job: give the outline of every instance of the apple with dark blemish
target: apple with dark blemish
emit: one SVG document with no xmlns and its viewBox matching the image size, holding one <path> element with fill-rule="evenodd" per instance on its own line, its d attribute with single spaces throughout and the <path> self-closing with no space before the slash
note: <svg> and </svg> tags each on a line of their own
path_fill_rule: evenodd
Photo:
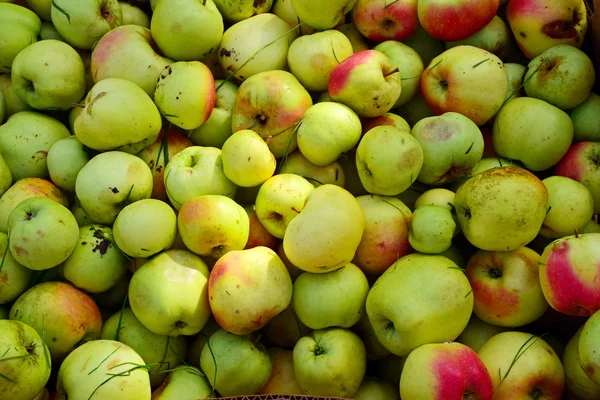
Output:
<svg viewBox="0 0 600 400">
<path fill-rule="evenodd" d="M 359 0 L 353 10 L 353 21 L 360 33 L 370 40 L 377 42 L 382 42 L 388 40 L 400 41 L 409 38 L 415 31 L 419 24 L 417 12 L 417 0 L 402 0 L 391 2 L 384 0 Z"/>
<path fill-rule="evenodd" d="M 490 374 L 476 352 L 463 344 L 454 342 L 426 344 L 416 349 L 409 354 L 402 370 L 400 385 L 400 395 L 403 400 L 451 400 L 466 399 L 489 400 L 493 399 L 494 389 Z"/>
<path fill-rule="evenodd" d="M 244 249 L 248 249 L 260 246 L 264 246 L 276 251 L 280 243 L 279 239 L 269 233 L 260 221 L 256 213 L 255 206 L 251 205 L 243 207 L 248 215 L 249 219 L 249 233 L 248 240 Z"/>
<path fill-rule="evenodd" d="M 526 247 L 522 247 L 516 250 L 506 252 L 488 251 L 477 251 L 470 259 L 467 265 L 466 274 L 473 290 L 475 315 L 485 322 L 495 325 L 506 327 L 517 327 L 529 324 L 542 316 L 548 308 L 548 303 L 545 298 L 540 284 L 538 263 L 541 255 Z"/>
<path fill-rule="evenodd" d="M 232 251 L 221 257 L 214 266 L 211 272 L 208 285 L 208 293 L 211 310 L 216 321 L 224 330 L 237 335 L 246 335 L 262 329 L 270 320 L 288 307 L 292 298 L 292 282 L 286 267 L 276 253 L 267 247 L 260 246 L 251 249 Z"/>
<path fill-rule="evenodd" d="M 594 214 L 600 214 L 600 143 L 587 141 L 573 144 L 568 150 L 564 156 L 555 166 L 554 171 L 555 175 L 567 177 L 581 183 L 588 188 L 592 195 L 594 207 Z"/>
<path fill-rule="evenodd" d="M 536 57 L 549 48 L 559 44 L 567 44 L 580 48 L 588 29 L 588 21 L 587 6 L 585 0 L 511 0 L 507 7 L 507 18 L 513 33 L 522 52 L 530 59 Z"/>
</svg>

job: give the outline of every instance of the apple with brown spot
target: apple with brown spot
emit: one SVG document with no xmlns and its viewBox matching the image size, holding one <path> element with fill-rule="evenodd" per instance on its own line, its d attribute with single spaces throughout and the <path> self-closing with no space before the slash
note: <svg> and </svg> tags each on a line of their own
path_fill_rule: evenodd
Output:
<svg viewBox="0 0 600 400">
<path fill-rule="evenodd" d="M 400 41 L 409 38 L 415 31 L 419 23 L 417 13 L 417 0 L 402 0 L 390 2 L 387 0 L 359 0 L 353 10 L 353 21 L 360 33 L 367 38 L 375 42 L 382 42 L 388 40 L 393 40 Z"/>
</svg>

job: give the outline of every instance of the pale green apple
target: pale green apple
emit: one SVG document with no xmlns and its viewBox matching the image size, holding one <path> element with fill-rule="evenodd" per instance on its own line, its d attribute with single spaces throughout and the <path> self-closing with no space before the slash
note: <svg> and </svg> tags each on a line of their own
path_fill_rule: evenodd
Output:
<svg viewBox="0 0 600 400">
<path fill-rule="evenodd" d="M 173 209 L 165 202 L 155 199 L 143 199 L 126 206 L 118 213 L 113 225 L 113 229 L 115 244 L 126 254 L 134 258 L 147 258 L 172 247 L 177 231 L 177 217 Z"/>
<path fill-rule="evenodd" d="M 265 13 L 256 15 L 232 25 L 224 33 L 219 48 L 219 62 L 224 71 L 230 72 L 237 81 L 242 81 L 261 72 L 287 69 L 287 56 L 289 47 L 296 37 L 294 30 L 289 24 L 274 14 Z"/>
<path fill-rule="evenodd" d="M 176 367 L 166 375 L 165 381 L 152 393 L 152 400 L 191 400 L 206 399 L 211 397 L 213 391 L 205 375 L 198 369 L 192 366 L 187 365 Z"/>
<path fill-rule="evenodd" d="M 506 63 L 504 64 L 506 71 L 507 69 L 509 79 L 508 88 L 506 95 L 507 100 L 523 96 L 523 82 L 526 71 L 526 67 L 523 65 L 515 63 Z"/>
<path fill-rule="evenodd" d="M 149 96 L 153 96 L 157 81 L 163 69 L 173 61 L 157 53 L 156 46 L 150 30 L 142 26 L 125 24 L 112 30 L 102 37 L 94 47 L 91 54 L 89 69 L 95 83 L 107 78 L 118 78 L 128 80 L 136 84 L 146 92 Z"/>
<path fill-rule="evenodd" d="M 552 176 L 542 180 L 548 191 L 548 212 L 544 220 L 543 226 L 540 230 L 540 235 L 551 239 L 555 239 L 564 236 L 571 235 L 576 231 L 582 230 L 590 221 L 594 213 L 594 207 L 592 194 L 586 186 L 570 178 L 561 176 Z"/>
<path fill-rule="evenodd" d="M 198 61 L 202 59 L 218 47 L 223 37 L 224 26 L 222 17 L 213 0 L 194 1 L 182 0 L 172 0 L 167 2 L 159 1 L 153 9 L 151 21 L 151 28 L 152 34 L 160 50 L 169 58 L 180 61 Z M 172 27 L 179 27 L 175 31 Z"/>
<path fill-rule="evenodd" d="M 112 225 L 120 210 L 128 203 L 132 203 L 139 200 L 150 198 L 152 191 L 152 172 L 146 163 L 138 157 L 127 153 L 116 151 L 110 151 L 96 155 L 81 169 L 76 179 L 75 194 L 84 212 L 86 220 L 107 225 Z"/>
<path fill-rule="evenodd" d="M 139 366 L 145 364 L 141 356 L 134 350 L 125 344 L 112 340 L 93 340 L 77 348 L 64 360 L 59 369 L 56 387 L 57 400 L 99 398 L 117 400 L 148 400 L 151 396 L 150 380 L 148 370 Z"/>
<path fill-rule="evenodd" d="M 267 13 L 273 4 L 273 0 L 214 0 L 219 11 L 228 22 L 235 23 L 247 19 L 258 14 Z"/>
<path fill-rule="evenodd" d="M 255 208 L 257 216 L 261 223 L 270 234 L 280 239 L 284 239 L 284 234 L 288 225 L 301 212 L 310 193 L 314 190 L 315 186 L 302 176 L 290 173 L 282 173 L 273 176 L 260 186 L 255 202 Z"/>
<path fill-rule="evenodd" d="M 156 334 L 175 336 L 196 334 L 203 328 L 211 314 L 208 297 L 208 288 L 209 270 L 205 262 L 198 256 L 186 250 L 167 250 L 152 258 L 145 263 L 134 273 L 129 286 L 128 296 L 131 308 L 136 316 L 145 327 Z"/>
<path fill-rule="evenodd" d="M 478 31 L 465 39 L 448 42 L 444 43 L 446 49 L 462 45 L 470 45 L 481 48 L 497 56 L 504 61 L 507 54 L 513 44 L 513 38 L 512 33 L 507 23 L 499 16 L 496 14 L 488 24 Z"/>
<path fill-rule="evenodd" d="M 25 267 L 17 262 L 12 255 L 9 249 L 8 235 L 2 232 L 0 235 L 0 250 L 2 259 L 0 273 L 0 304 L 5 304 L 10 303 L 17 299 L 22 293 L 29 288 L 33 272 L 31 269 Z"/>
<path fill-rule="evenodd" d="M 365 50 L 368 50 L 370 47 L 366 42 L 365 38 L 360 32 L 356 26 L 353 22 L 349 22 L 341 25 L 336 25 L 333 29 L 339 30 L 341 32 L 350 40 L 354 53 Z M 302 27 L 303 29 L 306 24 L 303 24 Z"/>
<path fill-rule="evenodd" d="M 395 111 L 407 121 L 411 127 L 421 120 L 428 117 L 434 116 L 436 115 L 426 101 L 423 95 L 419 91 L 409 102 L 398 108 Z"/>
<path fill-rule="evenodd" d="M 300 321 L 291 304 L 286 309 L 274 317 L 267 323 L 263 329 L 264 334 L 275 345 L 287 348 L 291 348 L 304 336 L 309 334 L 313 331 Z"/>
<path fill-rule="evenodd" d="M 144 11 L 138 7 L 128 3 L 120 1 L 119 3 L 122 13 L 122 25 L 136 25 L 141 26 L 146 28 L 150 28 L 150 19 Z"/>
<path fill-rule="evenodd" d="M 0 90 L 3 94 L 6 108 L 6 119 L 17 112 L 33 110 L 29 105 L 16 94 L 12 86 L 11 77 L 10 72 L 5 74 L 0 75 Z"/>
<path fill-rule="evenodd" d="M 121 251 L 115 246 L 112 228 L 100 225 L 85 225 L 79 228 L 79 240 L 74 250 L 61 266 L 63 276 L 75 286 L 89 293 L 99 293 L 108 291 L 121 281 L 131 263 Z"/>
<path fill-rule="evenodd" d="M 319 0 L 291 0 L 292 7 L 297 14 L 298 18 L 316 30 L 324 30 L 333 28 L 341 22 L 347 13 L 351 11 L 358 0 L 332 0 L 324 3 Z"/>
<path fill-rule="evenodd" d="M 270 356 L 263 344 L 258 341 L 253 335 L 236 335 L 228 332 L 223 329 L 219 329 L 208 338 L 200 356 L 200 365 L 202 370 L 212 386 L 223 396 L 236 396 L 256 394 L 268 382 L 272 368 Z"/>
<path fill-rule="evenodd" d="M 454 233 L 457 225 L 451 212 L 448 207 L 435 205 L 424 205 L 416 208 L 412 215 L 412 220 L 408 238 L 412 248 L 421 253 L 428 254 L 437 254 L 445 251 L 451 246 Z"/>
<path fill-rule="evenodd" d="M 248 241 L 250 229 L 250 223 L 248 215 L 242 207 L 229 197 L 218 195 L 201 195 L 186 201 L 181 208 L 177 216 L 177 228 L 180 236 L 187 249 L 201 256 L 210 257 L 216 260 L 229 251 L 244 249 Z"/>
<path fill-rule="evenodd" d="M 112 340 L 116 340 L 130 347 L 140 355 L 146 365 L 150 365 L 150 382 L 153 388 L 159 385 L 165 380 L 167 375 L 163 372 L 174 368 L 182 364 L 184 356 L 187 350 L 187 343 L 184 336 L 172 337 L 156 334 L 147 329 L 136 317 L 130 308 L 126 307 L 112 315 L 104 322 L 101 334 L 99 339 Z"/>
<path fill-rule="evenodd" d="M 108 78 L 100 81 L 93 86 L 86 96 L 81 111 L 76 117 L 74 124 L 74 133 L 83 144 L 92 149 L 99 151 L 113 150 L 126 145 L 140 144 L 143 148 L 153 143 L 157 138 L 162 125 L 161 115 L 153 101 L 138 85 L 130 81 L 118 78 Z"/>
<path fill-rule="evenodd" d="M 297 150 L 292 153 L 284 159 L 280 165 L 279 174 L 288 173 L 299 175 L 305 178 L 314 185 L 317 186 L 324 184 L 333 184 L 344 187 L 345 183 L 345 174 L 341 164 L 337 161 L 334 162 L 325 166 L 318 166 L 312 163 L 303 155 L 301 151 Z"/>
<path fill-rule="evenodd" d="M 4 349 L 0 362 L 0 375 L 4 381 L 0 388 L 0 398 L 14 400 L 30 400 L 35 397 L 38 392 L 42 391 L 49 379 L 51 370 L 50 355 L 42 335 L 38 334 L 33 328 L 22 322 L 3 319 L 0 323 L 0 347 Z"/>
<path fill-rule="evenodd" d="M 356 113 L 350 108 L 342 104 L 331 102 L 322 102 L 313 105 L 305 112 L 297 132 L 298 148 L 311 163 L 320 166 L 325 166 L 334 162 L 344 153 L 355 147 L 361 138 L 361 123 Z"/>
<path fill-rule="evenodd" d="M 493 336 L 499 333 L 507 331 L 509 329 L 499 326 L 490 324 L 483 321 L 473 314 L 467 325 L 458 337 L 456 341 L 465 345 L 476 351 L 477 351 Z"/>
<path fill-rule="evenodd" d="M 474 300 L 471 294 L 471 287 L 467 278 L 454 262 L 445 257 L 437 255 L 411 254 L 398 260 L 377 279 L 369 292 L 366 303 L 367 314 L 379 341 L 392 353 L 399 356 L 406 356 L 414 349 L 424 344 L 455 340 L 467 325 L 472 313 Z"/>
<path fill-rule="evenodd" d="M 19 5 L 1 2 L 0 7 L 0 73 L 5 73 L 10 74 L 13 61 L 19 52 L 30 45 L 36 42 L 41 29 L 41 19 L 32 11 Z"/>
<path fill-rule="evenodd" d="M 600 386 L 600 372 L 599 374 L 600 357 L 598 335 L 599 330 L 600 332 L 600 312 L 596 311 L 583 324 L 578 345 L 578 351 L 580 359 L 580 363 L 581 367 L 587 376 L 594 382 Z"/>
<path fill-rule="evenodd" d="M 571 109 L 583 103 L 589 95 L 595 83 L 595 70 L 591 59 L 581 50 L 574 46 L 567 44 L 559 44 L 548 49 L 532 60 L 528 65 L 524 80 L 524 88 L 527 96 L 543 100 L 561 109 Z"/>
<path fill-rule="evenodd" d="M 584 328 L 582 325 L 569 340 L 563 353 L 562 360 L 565 376 L 565 386 L 566 392 L 572 394 L 579 400 L 592 400 L 600 398 L 600 385 L 589 378 L 582 366 L 579 351 L 579 345 L 582 332 Z"/>
<path fill-rule="evenodd" d="M 300 20 L 297 14 L 292 5 L 292 0 L 275 0 L 270 11 L 272 13 L 276 15 L 288 23 L 292 27 L 296 27 L 295 32 L 297 36 L 308 35 L 313 33 L 314 29 L 304 22 Z"/>
<path fill-rule="evenodd" d="M 365 226 L 365 216 L 357 200 L 346 190 L 338 186 L 327 184 L 315 188 L 307 197 L 304 206 L 298 215 L 288 223 L 283 240 L 284 251 L 291 263 L 304 271 L 322 273 L 333 271 L 342 267 L 351 262 L 360 243 Z"/>
<path fill-rule="evenodd" d="M 232 113 L 238 88 L 236 84 L 230 81 L 220 80 L 215 80 L 216 94 L 216 98 L 214 107 L 208 119 L 199 127 L 193 130 L 189 134 L 189 138 L 195 145 L 221 148 L 224 143 L 232 134 Z"/>
<path fill-rule="evenodd" d="M 402 83 L 402 90 L 400 96 L 394 105 L 394 109 L 406 104 L 415 97 L 420 90 L 420 79 L 424 69 L 424 64 L 418 52 L 404 43 L 398 41 L 390 40 L 376 45 L 373 49 L 381 52 L 387 56 L 399 69 Z"/>
<path fill-rule="evenodd" d="M 461 114 L 453 112 L 447 112 L 439 116 L 425 118 L 415 124 L 411 133 L 418 141 L 423 151 L 424 157 L 423 165 L 417 178 L 420 182 L 431 185 L 440 185 L 466 176 L 469 172 L 482 158 L 484 147 L 484 140 L 480 129 L 473 121 Z"/>
<path fill-rule="evenodd" d="M 122 25 L 122 12 L 117 0 L 83 0 L 75 2 L 67 0 L 53 0 L 51 8 L 51 20 L 58 31 L 71 46 L 84 50 L 88 50 L 92 48 L 97 41 L 105 34 L 116 27 Z"/>
<path fill-rule="evenodd" d="M 452 245 L 450 248 L 445 251 L 438 254 L 439 255 L 448 258 L 457 264 L 460 268 L 464 270 L 466 268 L 467 262 L 461 249 L 456 246 Z M 459 227 L 457 224 L 457 229 L 459 232 Z"/>
<path fill-rule="evenodd" d="M 351 398 L 358 390 L 366 372 L 366 365 L 367 359 L 365 347 L 360 338 L 350 330 L 341 328 L 330 328 L 315 331 L 299 340 L 294 347 L 293 354 L 294 369 L 297 382 L 307 395 Z"/>
<path fill-rule="evenodd" d="M 69 192 L 74 192 L 75 188 L 76 178 L 80 171 L 90 159 L 90 154 L 85 150 L 83 145 L 76 136 L 70 136 L 59 140 L 52 145 L 48 151 L 47 160 L 47 166 L 50 178 L 54 184 L 62 190 Z"/>
<path fill-rule="evenodd" d="M 41 25 L 41 29 L 40 34 L 39 36 L 40 40 L 50 40 L 48 39 L 58 40 L 63 42 L 67 42 L 66 41 L 59 33 L 51 22 L 43 21 Z"/>
<path fill-rule="evenodd" d="M 312 329 L 322 329 L 332 327 L 350 328 L 358 322 L 364 312 L 364 306 L 369 289 L 369 284 L 365 275 L 356 265 L 349 263 L 337 270 L 322 274 L 307 272 L 300 274 L 295 281 L 292 300 L 293 307 L 300 321 Z"/>
<path fill-rule="evenodd" d="M 356 148 L 351 150 L 340 158 L 337 162 L 339 163 L 342 168 L 345 177 L 345 181 L 344 188 L 346 189 L 355 196 L 359 196 L 363 195 L 368 194 L 367 190 L 364 187 L 360 179 L 357 167 L 356 154 Z"/>
<path fill-rule="evenodd" d="M 444 42 L 432 36 L 419 24 L 418 25 L 416 31 L 408 38 L 402 41 L 405 44 L 416 51 L 422 59 L 424 66 L 428 66 L 434 58 L 443 53 L 445 49 Z"/>
<path fill-rule="evenodd" d="M 312 91 L 326 91 L 328 87 L 328 81 L 331 71 L 341 62 L 355 53 L 349 40 L 343 33 L 332 29 L 302 36 L 292 42 L 287 55 L 287 60 L 290 70 L 307 90 Z"/>
<path fill-rule="evenodd" d="M 600 140 L 600 96 L 591 92 L 587 99 L 582 103 L 573 109 L 569 111 L 570 116 L 574 127 L 574 142 L 589 141 L 596 141 Z"/>
<path fill-rule="evenodd" d="M 65 261 L 73 251 L 78 242 L 79 234 L 79 228 L 77 222 L 69 209 L 55 201 L 46 197 L 33 197 L 19 203 L 9 215 L 8 222 L 9 247 L 12 255 L 17 262 L 33 270 L 45 270 L 56 266 Z"/>
<path fill-rule="evenodd" d="M 391 383 L 381 378 L 371 377 L 365 377 L 362 382 L 357 393 L 353 396 L 355 400 L 399 400 L 399 394 L 397 388 Z"/>
<path fill-rule="evenodd" d="M 238 186 L 249 187 L 260 185 L 274 175 L 276 167 L 276 161 L 268 146 L 262 138 L 255 132 L 251 130 L 241 130 L 236 132 L 226 140 L 222 147 L 222 154 L 223 170 L 226 177 Z"/>
<path fill-rule="evenodd" d="M 6 123 L 0 126 L 0 152 L 9 168 L 14 180 L 19 180 L 24 178 L 33 177 L 43 178 L 48 177 L 47 155 L 53 144 L 60 140 L 71 136 L 69 130 L 59 121 L 47 115 L 38 112 L 24 111 L 11 116 Z"/>
<path fill-rule="evenodd" d="M 164 176 L 165 187 L 169 200 L 176 210 L 180 209 L 187 200 L 203 195 L 221 195 L 232 198 L 236 195 L 237 186 L 227 178 L 223 170 L 223 164 L 221 150 L 213 147 L 190 146 L 175 155 L 168 163 L 165 169 Z"/>
<path fill-rule="evenodd" d="M 580 233 L 600 233 L 600 224 L 594 220 L 590 220 L 584 227 L 584 228 L 580 230 Z"/>
<path fill-rule="evenodd" d="M 417 208 L 427 205 L 435 205 L 447 208 L 447 209 L 452 210 L 453 205 L 455 197 L 455 193 L 449 189 L 441 188 L 434 188 L 428 190 L 424 192 L 419 196 L 415 202 L 414 207 Z"/>
<path fill-rule="evenodd" d="M 455 192 L 471 177 L 480 173 L 487 170 L 499 167 L 511 166 L 516 167 L 522 167 L 522 164 L 520 162 L 511 160 L 501 157 L 484 157 L 472 168 L 468 176 L 462 178 L 458 180 L 451 185 L 451 189 Z"/>
<path fill-rule="evenodd" d="M 422 168 L 424 159 L 424 152 L 416 138 L 408 132 L 392 126 L 380 126 L 372 129 L 364 135 L 358 145 L 356 153 L 356 164 L 361 183 L 369 193 L 390 196 L 395 196 L 407 190 L 416 180 Z"/>
</svg>

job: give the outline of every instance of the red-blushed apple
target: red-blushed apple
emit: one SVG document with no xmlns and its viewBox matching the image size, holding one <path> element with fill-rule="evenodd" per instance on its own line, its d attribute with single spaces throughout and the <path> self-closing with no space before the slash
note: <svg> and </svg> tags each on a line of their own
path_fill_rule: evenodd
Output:
<svg viewBox="0 0 600 400">
<path fill-rule="evenodd" d="M 426 344 L 419 347 L 411 352 L 408 356 L 403 367 L 400 382 L 400 393 L 402 400 L 433 400 L 468 399 L 489 400 L 493 399 L 494 389 L 490 374 L 476 352 L 463 344 L 453 342 Z"/>
<path fill-rule="evenodd" d="M 384 114 L 377 117 L 369 118 L 364 118 L 361 120 L 362 130 L 362 137 L 370 130 L 375 127 L 384 125 L 387 126 L 392 126 L 396 127 L 405 131 L 410 131 L 410 127 L 407 121 L 402 117 L 393 113 L 389 112 Z"/>
<path fill-rule="evenodd" d="M 417 13 L 417 0 L 401 0 L 390 2 L 386 0 L 358 0 L 353 10 L 353 21 L 360 33 L 370 40 L 377 42 L 382 42 L 388 40 L 393 40 L 400 41 L 409 38 L 415 31 L 419 23 Z"/>
<path fill-rule="evenodd" d="M 461 45 L 472 45 L 483 49 L 497 56 L 504 61 L 513 43 L 512 33 L 508 25 L 500 16 L 496 15 L 486 26 L 474 34 L 462 40 L 448 42 L 444 45 L 447 49 Z"/>
<path fill-rule="evenodd" d="M 333 100 L 344 104 L 350 107 L 361 117 L 375 117 L 387 113 L 394 105 L 400 96 L 401 92 L 401 78 L 399 70 L 385 54 L 376 50 L 366 50 L 354 54 L 343 61 L 331 72 L 328 85 L 328 91 Z"/>
<path fill-rule="evenodd" d="M 277 347 L 272 347 L 268 349 L 272 364 L 271 375 L 268 381 L 257 394 L 297 395 L 301 395 L 305 394 L 296 381 L 293 360 L 293 352 L 294 351 Z"/>
<path fill-rule="evenodd" d="M 461 113 L 480 126 L 489 121 L 498 111 L 504 102 L 508 88 L 508 74 L 501 60 L 496 56 L 482 49 L 472 46 L 457 46 L 446 51 L 434 58 L 424 72 L 421 78 L 421 91 L 428 104 L 437 115 L 451 111 Z"/>
<path fill-rule="evenodd" d="M 539 277 L 544 295 L 552 308 L 567 315 L 590 316 L 600 309 L 600 272 L 598 268 L 600 261 L 600 233 L 590 233 L 586 234 L 578 234 L 561 238 L 554 241 L 545 247 L 540 260 Z"/>
<path fill-rule="evenodd" d="M 588 24 L 586 4 L 585 0 L 511 0 L 508 5 L 506 11 L 507 18 L 520 49 L 528 58 L 532 59 L 551 47 L 560 44 L 569 44 L 576 47 L 581 47 L 588 28 Z"/>
<path fill-rule="evenodd" d="M 485 322 L 506 327 L 516 327 L 525 325 L 533 322 L 542 316 L 548 308 L 548 304 L 543 294 L 539 279 L 539 270 L 538 263 L 540 259 L 540 255 L 525 246 L 515 250 L 506 252 L 478 251 L 471 257 L 467 265 L 466 274 L 473 290 L 475 315 Z"/>
<path fill-rule="evenodd" d="M 260 246 L 264 246 L 276 251 L 280 243 L 278 239 L 269 233 L 258 219 L 254 206 L 250 205 L 251 206 L 245 206 L 244 209 L 248 215 L 249 219 L 249 235 L 248 240 L 244 249 L 248 249 Z"/>
<path fill-rule="evenodd" d="M 595 214 L 600 213 L 600 168 L 600 143 L 594 142 L 580 142 L 572 145 L 562 159 L 556 165 L 554 169 L 555 175 L 567 177 L 575 180 L 581 183 L 589 189 L 593 197 L 594 209 Z"/>
<path fill-rule="evenodd" d="M 499 6 L 499 0 L 419 0 L 418 5 L 418 18 L 420 23 L 429 34 L 439 39 L 447 42 L 465 39 L 482 29 L 494 18 Z"/>
</svg>

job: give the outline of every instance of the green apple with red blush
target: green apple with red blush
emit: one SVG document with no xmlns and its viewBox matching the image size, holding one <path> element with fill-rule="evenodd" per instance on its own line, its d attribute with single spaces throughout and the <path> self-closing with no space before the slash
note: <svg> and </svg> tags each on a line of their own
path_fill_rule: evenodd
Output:
<svg viewBox="0 0 600 400">
<path fill-rule="evenodd" d="M 371 41 L 378 42 L 382 42 L 388 40 L 400 41 L 410 37 L 414 32 L 419 24 L 417 13 L 417 0 L 405 0 L 389 3 L 385 0 L 358 0 L 353 9 L 353 21 L 360 33 Z"/>
<path fill-rule="evenodd" d="M 393 126 L 409 133 L 411 129 L 407 121 L 402 117 L 393 113 L 389 112 L 380 116 L 371 118 L 364 118 L 361 120 L 362 132 L 363 137 L 369 130 L 378 126 Z"/>
<path fill-rule="evenodd" d="M 567 151 L 560 161 L 554 166 L 554 175 L 570 178 L 586 186 L 593 196 L 594 214 L 600 213 L 600 174 L 598 168 L 600 161 L 600 143 L 594 142 L 586 141 L 584 142 L 574 143 Z"/>
<path fill-rule="evenodd" d="M 447 42 L 445 44 L 446 49 L 447 49 L 461 45 L 472 45 L 483 49 L 497 56 L 504 61 L 513 43 L 512 33 L 507 23 L 499 16 L 495 15 L 493 19 L 482 29 L 470 36 L 462 40 Z"/>
</svg>

